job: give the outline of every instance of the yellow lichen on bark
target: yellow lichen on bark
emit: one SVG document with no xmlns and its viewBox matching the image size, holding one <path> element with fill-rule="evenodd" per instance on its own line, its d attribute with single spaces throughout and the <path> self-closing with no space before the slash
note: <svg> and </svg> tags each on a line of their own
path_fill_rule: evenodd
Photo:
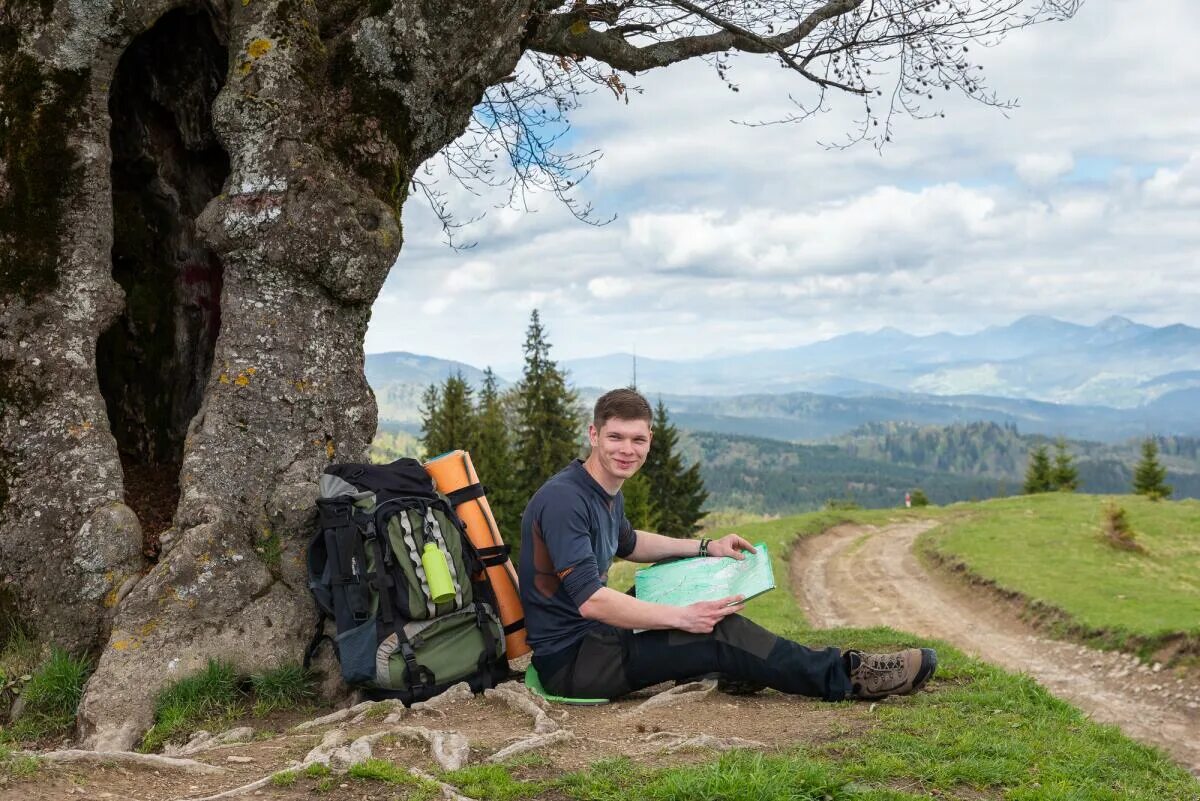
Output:
<svg viewBox="0 0 1200 801">
<path fill-rule="evenodd" d="M 260 58 L 270 51 L 273 47 L 273 43 L 268 38 L 257 38 L 250 42 L 247 48 L 247 52 L 252 59 L 256 59 Z"/>
</svg>

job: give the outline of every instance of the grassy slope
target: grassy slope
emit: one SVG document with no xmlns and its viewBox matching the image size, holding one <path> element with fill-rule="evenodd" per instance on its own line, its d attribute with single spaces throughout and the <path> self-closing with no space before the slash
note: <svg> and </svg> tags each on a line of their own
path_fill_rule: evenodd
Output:
<svg viewBox="0 0 1200 801">
<path fill-rule="evenodd" d="M 971 512 L 927 534 L 921 546 L 1008 591 L 1060 612 L 1065 623 L 1097 641 L 1119 647 L 1143 647 L 1147 651 L 1180 634 L 1200 646 L 1200 501 L 1152 502 L 1137 496 L 1120 496 L 1114 500 L 1125 509 L 1145 554 L 1115 549 L 1100 536 L 1103 497 L 1054 493 L 989 501 L 971 507 Z"/>
<path fill-rule="evenodd" d="M 833 741 L 768 756 L 733 753 L 699 766 L 649 772 L 628 761 L 611 762 L 553 783 L 519 782 L 504 770 L 477 784 L 478 774 L 449 775 L 478 798 L 569 797 L 585 799 L 747 799 L 860 799 L 873 801 L 932 798 L 1000 798 L 1028 801 L 1056 799 L 1200 799 L 1200 783 L 1155 750 L 1129 741 L 1114 728 L 1094 724 L 1072 707 L 1053 698 L 1032 681 L 969 658 L 943 644 L 938 644 L 941 666 L 930 691 L 876 705 L 874 727 Z M 966 507 L 947 510 L 826 512 L 737 527 L 739 532 L 753 541 L 766 541 L 772 550 L 778 589 L 751 602 L 746 613 L 764 626 L 803 642 L 880 650 L 915 644 L 915 637 L 888 629 L 814 631 L 807 626 L 788 586 L 787 556 L 795 537 L 816 533 L 847 519 L 877 524 L 905 516 L 960 518 Z M 628 582 L 628 570 L 615 572 L 613 576 Z"/>
</svg>

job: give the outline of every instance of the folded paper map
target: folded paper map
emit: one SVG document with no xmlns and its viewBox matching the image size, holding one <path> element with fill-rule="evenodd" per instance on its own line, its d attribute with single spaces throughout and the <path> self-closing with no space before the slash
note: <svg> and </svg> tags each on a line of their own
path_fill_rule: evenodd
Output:
<svg viewBox="0 0 1200 801">
<path fill-rule="evenodd" d="M 681 606 L 704 600 L 714 600 L 740 594 L 747 600 L 773 589 L 775 585 L 770 558 L 765 544 L 757 543 L 755 555 L 744 551 L 745 559 L 741 560 L 725 557 L 689 558 L 654 566 L 638 571 L 635 577 L 636 597 L 645 601 Z"/>
</svg>

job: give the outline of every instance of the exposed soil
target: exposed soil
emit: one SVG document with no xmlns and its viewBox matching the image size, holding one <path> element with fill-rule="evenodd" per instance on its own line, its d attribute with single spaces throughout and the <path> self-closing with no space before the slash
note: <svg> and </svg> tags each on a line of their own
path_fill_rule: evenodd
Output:
<svg viewBox="0 0 1200 801">
<path fill-rule="evenodd" d="M 536 751 L 537 757 L 513 772 L 520 778 L 548 778 L 581 769 L 605 757 L 627 756 L 644 766 L 678 765 L 714 759 L 709 749 L 669 752 L 653 739 L 658 732 L 672 732 L 744 738 L 762 743 L 767 751 L 836 740 L 869 729 L 875 716 L 868 704 L 849 708 L 767 691 L 753 696 L 733 696 L 715 692 L 704 699 L 628 715 L 649 693 L 600 707 L 552 706 L 551 717 L 574 735 L 570 740 Z M 0 782 L 0 800 L 45 801 L 52 799 L 118 799 L 122 801 L 157 801 L 202 797 L 249 783 L 302 759 L 332 725 L 301 734 L 284 734 L 237 746 L 223 746 L 193 756 L 196 760 L 228 768 L 228 774 L 216 777 L 188 775 L 165 769 L 94 765 L 43 766 L 34 779 Z M 501 702 L 477 696 L 440 712 L 411 712 L 397 725 L 459 731 L 471 744 L 471 765 L 480 764 L 499 749 L 530 733 L 532 721 Z M 334 776 L 329 789 L 314 797 L 315 778 L 301 777 L 289 787 L 268 786 L 241 797 L 257 799 L 387 799 L 404 797 L 405 789 L 379 782 Z M 434 773 L 438 769 L 425 747 L 404 741 L 374 747 L 374 756 Z M 351 738 L 388 728 L 379 721 L 346 728 Z"/>
<path fill-rule="evenodd" d="M 1053 639 L 1019 619 L 1014 605 L 944 574 L 926 569 L 912 552 L 916 536 L 936 524 L 929 522 L 908 522 L 881 528 L 846 524 L 800 542 L 791 561 L 792 583 L 801 604 L 814 627 L 885 625 L 950 642 L 964 651 L 1013 671 L 1026 672 L 1054 694 L 1081 708 L 1098 722 L 1117 725 L 1130 737 L 1162 748 L 1195 774 L 1200 776 L 1200 680 L 1195 673 L 1145 665 L 1134 656 Z"/>
</svg>

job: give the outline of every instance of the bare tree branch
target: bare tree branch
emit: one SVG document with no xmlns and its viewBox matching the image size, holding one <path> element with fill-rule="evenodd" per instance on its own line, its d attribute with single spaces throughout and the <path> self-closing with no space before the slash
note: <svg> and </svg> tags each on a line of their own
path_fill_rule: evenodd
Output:
<svg viewBox="0 0 1200 801">
<path fill-rule="evenodd" d="M 634 73 L 698 57 L 735 50 L 751 53 L 779 53 L 803 40 L 821 23 L 847 13 L 863 4 L 864 0 L 829 0 L 818 9 L 811 12 L 791 30 L 773 37 L 765 38 L 750 33 L 727 20 L 719 20 L 721 30 L 707 34 L 681 37 L 640 46 L 631 43 L 622 35 L 596 29 L 587 24 L 580 12 L 589 6 L 577 6 L 568 12 L 552 15 L 537 22 L 526 42 L 529 49 L 553 55 L 594 58 L 620 70 Z M 677 1 L 670 3 L 694 14 L 694 4 Z M 698 15 L 711 22 L 714 15 L 704 12 Z"/>
<path fill-rule="evenodd" d="M 575 188 L 600 158 L 596 151 L 579 154 L 560 149 L 570 129 L 570 115 L 588 94 L 602 87 L 623 101 L 640 90 L 621 77 L 696 59 L 706 61 L 732 92 L 739 88 L 732 78 L 733 55 L 746 54 L 777 58 L 788 73 L 799 77 L 799 89 L 782 93 L 797 109 L 773 119 L 742 123 L 760 125 L 802 121 L 829 108 L 834 97 L 846 95 L 863 104 L 862 114 L 844 141 L 826 144 L 844 148 L 866 140 L 879 149 L 893 138 L 897 116 L 920 118 L 944 116 L 937 94 L 954 90 L 980 103 L 1007 110 L 1016 104 L 990 90 L 970 48 L 995 46 L 1011 31 L 1042 22 L 1068 19 L 1083 0 L 534 0 L 530 4 L 521 65 L 515 74 L 489 89 L 466 134 L 440 155 L 447 172 L 468 187 L 506 187 L 506 204 L 526 207 L 528 191 L 551 191 L 581 220 L 599 225 L 590 206 L 575 199 Z M 442 196 L 417 180 L 413 188 L 426 194 L 441 219 L 448 238 L 459 227 L 449 215 Z"/>
</svg>

